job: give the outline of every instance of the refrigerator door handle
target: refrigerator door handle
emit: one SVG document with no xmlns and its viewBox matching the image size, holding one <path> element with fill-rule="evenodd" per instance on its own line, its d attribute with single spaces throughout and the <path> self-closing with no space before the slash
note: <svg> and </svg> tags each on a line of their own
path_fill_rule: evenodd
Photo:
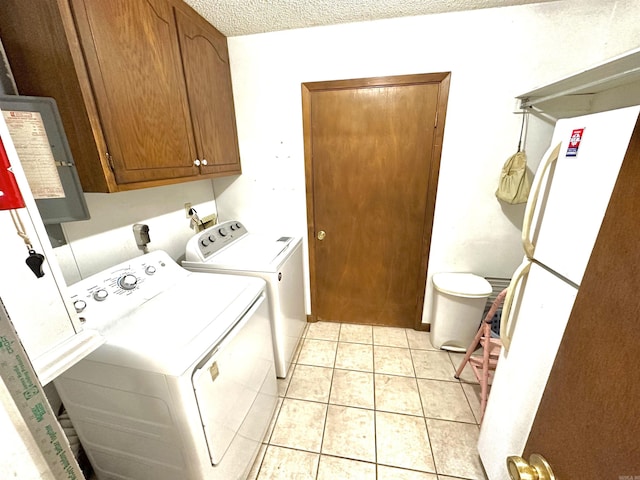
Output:
<svg viewBox="0 0 640 480">
<path fill-rule="evenodd" d="M 542 163 L 535 176 L 532 184 L 530 196 L 525 209 L 522 232 L 522 240 L 525 253 L 528 258 L 532 260 L 534 253 L 534 247 L 531 235 L 531 226 L 538 201 L 543 178 L 551 165 L 554 162 L 558 159 L 561 145 L 559 142 L 555 147 L 551 146 L 544 155 Z"/>
<path fill-rule="evenodd" d="M 514 295 L 519 283 L 528 273 L 532 264 L 529 260 L 527 260 L 521 264 L 514 273 L 508 288 L 503 305 L 500 327 L 500 338 L 504 349 L 508 352 L 511 342 L 511 338 L 515 325 L 510 325 L 510 316 Z"/>
</svg>

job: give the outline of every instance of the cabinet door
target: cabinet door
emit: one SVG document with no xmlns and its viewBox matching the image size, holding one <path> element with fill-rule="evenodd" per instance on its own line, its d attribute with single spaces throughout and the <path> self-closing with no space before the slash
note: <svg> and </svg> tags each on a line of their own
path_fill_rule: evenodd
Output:
<svg viewBox="0 0 640 480">
<path fill-rule="evenodd" d="M 198 150 L 198 157 L 207 161 L 201 168 L 202 173 L 207 174 L 240 172 L 240 164 L 238 148 L 235 116 L 227 44 L 226 38 L 208 23 L 185 6 L 176 7 L 176 20 L 184 72 Z"/>
<path fill-rule="evenodd" d="M 196 154 L 184 82 L 180 66 L 180 55 L 171 5 L 165 0 L 114 0 L 106 1 L 72 0 L 80 39 L 85 55 L 107 144 L 118 184 L 123 184 L 197 175 L 199 171 L 193 164 Z"/>
</svg>

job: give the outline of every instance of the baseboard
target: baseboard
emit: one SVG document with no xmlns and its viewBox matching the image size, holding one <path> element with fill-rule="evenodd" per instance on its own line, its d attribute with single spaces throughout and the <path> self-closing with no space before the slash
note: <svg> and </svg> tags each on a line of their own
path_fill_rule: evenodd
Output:
<svg viewBox="0 0 640 480">
<path fill-rule="evenodd" d="M 421 331 L 430 332 L 430 328 L 431 324 L 428 324 L 422 323 L 416 328 L 414 328 L 414 330 Z M 307 324 L 308 323 L 317 323 L 318 320 L 313 316 L 313 315 L 310 314 L 306 315 Z"/>
</svg>

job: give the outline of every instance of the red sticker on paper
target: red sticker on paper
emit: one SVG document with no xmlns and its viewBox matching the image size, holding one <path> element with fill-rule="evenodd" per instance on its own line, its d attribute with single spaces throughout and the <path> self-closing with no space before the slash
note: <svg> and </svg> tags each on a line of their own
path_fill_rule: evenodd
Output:
<svg viewBox="0 0 640 480">
<path fill-rule="evenodd" d="M 567 157 L 573 157 L 577 156 L 578 150 L 583 136 L 584 128 L 579 129 L 574 129 L 572 132 L 571 137 L 569 141 L 569 145 L 566 154 Z"/>
</svg>

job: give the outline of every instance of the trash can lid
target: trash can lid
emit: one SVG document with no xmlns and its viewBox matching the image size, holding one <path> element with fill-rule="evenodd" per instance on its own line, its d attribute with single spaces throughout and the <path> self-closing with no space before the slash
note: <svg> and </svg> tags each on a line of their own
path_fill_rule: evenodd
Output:
<svg viewBox="0 0 640 480">
<path fill-rule="evenodd" d="M 492 290 L 491 284 L 483 277 L 470 273 L 435 273 L 432 278 L 434 286 L 438 291 L 455 296 L 471 298 L 480 298 L 487 297 L 491 294 Z"/>
</svg>

